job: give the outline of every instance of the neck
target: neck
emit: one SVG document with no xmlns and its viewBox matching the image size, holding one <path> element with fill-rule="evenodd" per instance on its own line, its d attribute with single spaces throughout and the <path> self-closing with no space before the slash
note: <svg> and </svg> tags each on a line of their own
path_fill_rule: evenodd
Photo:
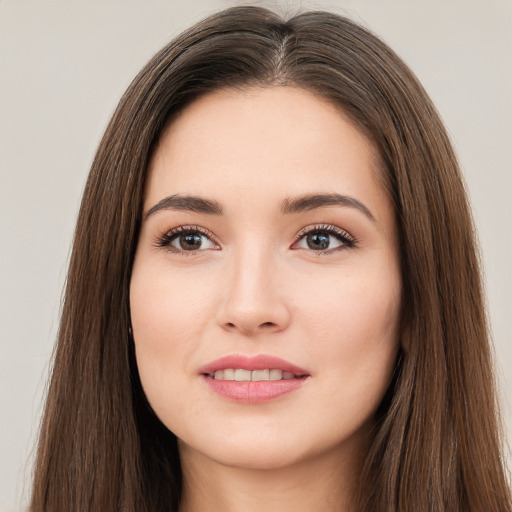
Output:
<svg viewBox="0 0 512 512">
<path fill-rule="evenodd" d="M 245 512 L 281 512 L 286 509 L 296 512 L 311 512 L 321 510 L 325 512 L 348 512 L 352 510 L 351 500 L 356 488 L 360 467 L 359 458 L 356 452 L 350 453 L 333 451 L 302 462 L 297 462 L 284 467 L 265 469 L 243 468 L 224 465 L 213 460 L 180 443 L 180 455 L 183 473 L 183 494 L 180 512 L 237 512 L 241 510 Z"/>
</svg>

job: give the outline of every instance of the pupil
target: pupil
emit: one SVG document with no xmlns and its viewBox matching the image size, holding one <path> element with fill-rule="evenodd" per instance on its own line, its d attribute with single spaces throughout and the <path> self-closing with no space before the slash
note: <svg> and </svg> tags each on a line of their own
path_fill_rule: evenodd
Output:
<svg viewBox="0 0 512 512">
<path fill-rule="evenodd" d="M 312 233 L 308 234 L 307 239 L 307 244 L 310 249 L 319 250 L 326 250 L 329 246 L 329 235 L 322 233 Z"/>
<path fill-rule="evenodd" d="M 182 234 L 180 237 L 180 244 L 182 248 L 188 250 L 192 250 L 199 249 L 201 245 L 201 236 L 197 234 L 191 233 L 186 234 Z"/>
</svg>

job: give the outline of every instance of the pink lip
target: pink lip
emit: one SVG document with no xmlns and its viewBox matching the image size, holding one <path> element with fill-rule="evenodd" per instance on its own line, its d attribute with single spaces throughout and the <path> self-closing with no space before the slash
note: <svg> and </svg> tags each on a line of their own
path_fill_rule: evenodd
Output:
<svg viewBox="0 0 512 512">
<path fill-rule="evenodd" d="M 204 374 L 211 374 L 218 370 L 231 369 L 229 368 L 238 369 L 256 370 L 271 369 L 277 369 L 292 373 L 297 376 L 302 376 L 309 375 L 308 371 L 280 358 L 264 354 L 255 356 L 229 355 L 216 360 L 208 364 L 201 368 L 199 373 Z"/>
<path fill-rule="evenodd" d="M 268 355 L 261 355 L 250 357 L 239 355 L 230 355 L 214 361 L 201 368 L 200 374 L 212 391 L 221 396 L 238 402 L 255 404 L 268 401 L 297 390 L 302 386 L 309 376 L 307 371 L 282 359 Z M 240 368 L 250 370 L 277 369 L 297 375 L 295 379 L 272 381 L 251 381 L 245 382 L 218 380 L 213 379 L 210 375 L 219 370 Z"/>
</svg>

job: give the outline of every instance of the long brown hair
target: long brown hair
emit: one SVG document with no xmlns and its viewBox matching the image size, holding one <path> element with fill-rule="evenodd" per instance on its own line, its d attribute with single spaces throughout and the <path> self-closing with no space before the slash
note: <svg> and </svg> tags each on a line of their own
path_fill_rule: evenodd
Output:
<svg viewBox="0 0 512 512">
<path fill-rule="evenodd" d="M 85 188 L 75 235 L 55 358 L 39 443 L 31 506 L 32 512 L 150 511 L 179 509 L 181 474 L 175 436 L 160 423 L 147 403 L 139 381 L 130 333 L 129 282 L 139 229 L 147 163 L 163 128 L 176 113 L 202 94 L 223 87 L 290 85 L 307 89 L 339 105 L 378 148 L 384 181 L 395 206 L 399 233 L 404 294 L 402 345 L 392 383 L 376 415 L 374 439 L 366 458 L 357 500 L 357 511 L 500 512 L 512 510 L 512 505 L 500 451 L 494 386 L 473 226 L 456 158 L 439 116 L 419 82 L 393 51 L 369 31 L 340 16 L 323 12 L 306 12 L 285 21 L 265 8 L 235 7 L 215 15 L 189 29 L 160 51 L 141 71 L 122 98 L 100 144 Z"/>
</svg>

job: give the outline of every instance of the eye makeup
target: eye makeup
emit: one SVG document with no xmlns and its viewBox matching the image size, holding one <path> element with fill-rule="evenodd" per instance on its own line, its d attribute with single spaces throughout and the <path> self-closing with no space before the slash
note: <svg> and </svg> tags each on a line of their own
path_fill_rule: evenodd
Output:
<svg viewBox="0 0 512 512">
<path fill-rule="evenodd" d="M 172 253 L 176 253 L 186 255 L 193 255 L 200 251 L 209 250 L 220 250 L 220 246 L 215 240 L 215 236 L 207 229 L 197 225 L 191 226 L 183 225 L 166 231 L 163 235 L 159 236 L 154 239 L 154 245 L 157 247 Z"/>
<path fill-rule="evenodd" d="M 336 251 L 349 249 L 356 246 L 358 240 L 346 231 L 332 224 L 318 224 L 313 226 L 307 226 L 299 231 L 296 237 L 296 241 L 292 244 L 291 249 L 297 250 L 302 249 L 309 250 L 318 255 L 328 254 Z"/>
<path fill-rule="evenodd" d="M 331 224 L 317 224 L 300 229 L 289 249 L 296 250 L 305 250 L 319 255 L 323 255 L 356 247 L 357 240 L 345 230 Z M 206 250 L 221 250 L 220 244 L 216 241 L 216 237 L 209 229 L 196 225 L 182 225 L 168 230 L 154 239 L 154 246 L 172 253 L 190 256 Z"/>
</svg>

